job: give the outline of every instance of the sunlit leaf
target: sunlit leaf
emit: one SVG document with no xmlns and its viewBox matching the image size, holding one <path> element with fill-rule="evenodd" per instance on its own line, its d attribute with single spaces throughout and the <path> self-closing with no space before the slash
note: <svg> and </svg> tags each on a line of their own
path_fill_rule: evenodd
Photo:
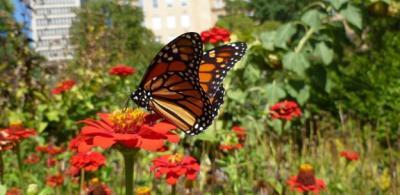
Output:
<svg viewBox="0 0 400 195">
<path fill-rule="evenodd" d="M 324 16 L 324 14 L 323 14 L 317 10 L 314 10 L 314 9 L 307 12 L 302 16 L 301 20 L 306 24 L 310 26 L 315 29 L 319 29 L 321 26 L 321 20 Z"/>
<path fill-rule="evenodd" d="M 287 48 L 287 43 L 296 32 L 296 27 L 293 23 L 289 23 L 280 27 L 276 32 L 274 43 L 277 47 L 283 48 Z"/>
<path fill-rule="evenodd" d="M 268 50 L 274 50 L 274 46 L 276 31 L 269 31 L 261 33 L 260 37 L 260 41 L 261 41 L 263 47 Z"/>
<path fill-rule="evenodd" d="M 282 87 L 275 82 L 271 83 L 273 84 L 267 84 L 265 89 L 267 94 L 267 100 L 269 104 L 273 104 L 277 102 L 282 98 L 286 96 L 286 92 L 284 91 Z"/>
<path fill-rule="evenodd" d="M 331 3 L 336 10 L 339 10 L 342 6 L 343 5 L 349 1 L 347 0 L 330 0 Z"/>
<path fill-rule="evenodd" d="M 332 49 L 327 46 L 324 42 L 321 42 L 317 44 L 316 48 L 316 52 L 321 58 L 324 64 L 328 65 L 332 62 L 334 55 L 334 53 Z"/>
<path fill-rule="evenodd" d="M 305 75 L 305 71 L 310 65 L 309 61 L 306 58 L 303 53 L 291 52 L 287 52 L 283 57 L 283 64 L 286 69 L 296 72 L 298 75 L 303 76 Z"/>
<path fill-rule="evenodd" d="M 340 12 L 345 18 L 346 20 L 355 26 L 360 29 L 362 28 L 362 17 L 360 9 L 352 5 L 348 5 L 345 9 Z"/>
</svg>

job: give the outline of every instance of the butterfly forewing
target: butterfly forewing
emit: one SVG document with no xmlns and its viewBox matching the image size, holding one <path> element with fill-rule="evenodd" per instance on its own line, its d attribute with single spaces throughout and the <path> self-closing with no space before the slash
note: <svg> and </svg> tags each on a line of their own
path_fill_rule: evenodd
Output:
<svg viewBox="0 0 400 195">
<path fill-rule="evenodd" d="M 209 97 L 213 97 L 217 90 L 220 86 L 227 73 L 234 65 L 237 62 L 242 58 L 245 53 L 247 47 L 245 43 L 241 42 L 235 42 L 215 48 L 204 53 L 199 69 L 199 81 L 202 88 L 206 93 Z"/>
</svg>

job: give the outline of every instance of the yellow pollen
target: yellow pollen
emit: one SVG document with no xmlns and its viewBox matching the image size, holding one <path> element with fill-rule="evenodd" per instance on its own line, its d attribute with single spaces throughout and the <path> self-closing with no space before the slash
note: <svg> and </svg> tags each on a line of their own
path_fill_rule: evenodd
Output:
<svg viewBox="0 0 400 195">
<path fill-rule="evenodd" d="M 21 121 L 17 120 L 18 121 L 11 121 L 9 126 L 10 126 L 11 129 L 16 129 L 14 130 L 23 129 L 23 123 Z"/>
<path fill-rule="evenodd" d="M 113 113 L 109 115 L 109 118 L 113 124 L 114 125 L 120 130 L 127 130 L 136 126 L 139 126 L 144 122 L 146 113 L 140 109 L 135 109 L 129 108 L 125 110 L 126 111 L 120 110 L 114 111 Z"/>
<path fill-rule="evenodd" d="M 93 177 L 90 181 L 91 185 L 95 185 L 99 184 L 100 181 L 99 180 L 96 176 L 94 179 Z"/>
<path fill-rule="evenodd" d="M 309 171 L 313 172 L 313 169 L 312 165 L 306 163 L 299 166 L 301 167 L 299 168 L 301 172 L 311 172 Z"/>
<path fill-rule="evenodd" d="M 171 155 L 168 160 L 172 163 L 176 163 L 182 161 L 183 157 L 183 155 L 178 153 L 174 155 Z"/>
<path fill-rule="evenodd" d="M 138 195 L 150 195 L 151 189 L 148 187 L 139 187 L 135 189 L 135 194 Z"/>
</svg>

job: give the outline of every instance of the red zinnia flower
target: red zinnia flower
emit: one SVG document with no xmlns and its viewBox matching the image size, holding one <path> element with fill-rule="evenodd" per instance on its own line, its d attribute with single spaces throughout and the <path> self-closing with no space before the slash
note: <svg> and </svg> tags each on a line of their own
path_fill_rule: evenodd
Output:
<svg viewBox="0 0 400 195">
<path fill-rule="evenodd" d="M 299 117 L 303 114 L 302 113 L 299 107 L 296 102 L 290 101 L 286 101 L 285 99 L 285 101 L 277 103 L 270 108 L 270 113 L 272 118 L 274 119 L 293 120 L 291 119 L 295 117 Z"/>
<path fill-rule="evenodd" d="M 347 159 L 345 160 L 351 161 L 355 161 L 359 159 L 359 154 L 357 152 L 353 151 L 342 151 L 341 153 L 340 151 L 340 156 L 344 157 L 345 158 Z"/>
<path fill-rule="evenodd" d="M 33 129 L 29 129 L 25 128 L 21 122 L 15 122 L 11 123 L 8 129 L 4 129 L 5 133 L 2 134 L 6 135 L 8 136 L 4 137 L 11 141 L 16 142 L 18 142 L 22 140 L 23 139 L 36 135 L 36 131 Z"/>
<path fill-rule="evenodd" d="M 46 153 L 53 156 L 56 155 L 63 153 L 66 150 L 63 147 L 54 145 L 55 144 L 49 144 L 47 145 L 38 146 L 34 149 L 38 152 L 41 152 Z"/>
<path fill-rule="evenodd" d="M 216 27 L 214 27 L 206 31 L 201 32 L 201 38 L 204 43 L 207 43 L 216 44 L 220 42 L 229 42 L 230 40 L 230 33 L 227 29 Z"/>
<path fill-rule="evenodd" d="M 52 167 L 55 166 L 58 161 L 57 160 L 57 159 L 50 157 L 49 157 L 46 162 L 48 167 Z"/>
<path fill-rule="evenodd" d="M 79 152 L 84 152 L 95 146 L 99 146 L 106 149 L 116 145 L 128 148 L 142 148 L 146 150 L 155 151 L 164 145 L 164 139 L 175 143 L 179 141 L 179 136 L 170 131 L 176 129 L 176 127 L 170 123 L 164 120 L 160 120 L 159 116 L 147 114 L 139 109 L 128 109 L 124 111 L 117 111 L 110 114 L 106 113 L 102 113 L 98 114 L 101 120 L 87 119 L 80 121 L 86 125 L 82 128 L 80 136 L 82 136 L 77 144 L 74 142 L 76 148 L 84 150 Z"/>
<path fill-rule="evenodd" d="M 224 151 L 228 151 L 242 148 L 243 146 L 242 144 L 238 143 L 236 144 L 221 144 L 219 147 L 220 150 Z"/>
<path fill-rule="evenodd" d="M 180 176 L 186 176 L 187 179 L 191 180 L 195 179 L 200 169 L 200 165 L 197 163 L 196 159 L 190 156 L 184 156 L 180 154 L 173 155 L 164 155 L 160 157 L 153 160 L 153 165 L 150 169 L 155 172 L 156 179 L 162 176 L 162 175 L 166 175 L 166 180 L 169 185 L 175 185 Z"/>
<path fill-rule="evenodd" d="M 54 95 L 63 93 L 71 89 L 76 83 L 74 80 L 67 80 L 57 83 L 57 86 L 51 91 Z"/>
<path fill-rule="evenodd" d="M 64 182 L 64 178 L 62 174 L 61 173 L 57 173 L 57 174 L 49 176 L 47 178 L 46 184 L 51 187 L 53 187 L 62 186 Z"/>
<path fill-rule="evenodd" d="M 8 131 L 4 130 L 0 130 L 0 152 L 3 151 L 7 150 L 12 149 L 15 144 L 15 142 L 11 141 L 9 137 L 10 135 L 10 133 Z"/>
<path fill-rule="evenodd" d="M 131 75 L 136 72 L 135 68 L 121 64 L 119 65 L 117 65 L 109 69 L 109 73 L 110 75 L 123 76 L 127 76 Z"/>
<path fill-rule="evenodd" d="M 30 154 L 24 161 L 24 163 L 29 164 L 35 164 L 39 162 L 40 160 L 39 156 L 38 156 L 35 154 Z"/>
<path fill-rule="evenodd" d="M 298 175 L 290 177 L 287 182 L 291 189 L 292 190 L 296 190 L 299 192 L 313 192 L 317 194 L 322 190 L 326 189 L 326 185 L 323 180 L 317 179 L 315 178 L 314 171 L 312 166 L 308 164 L 302 164 L 299 171 Z"/>
<path fill-rule="evenodd" d="M 241 142 L 245 141 L 246 137 L 246 129 L 243 128 L 237 125 L 235 126 L 233 126 L 232 129 L 235 133 L 239 140 Z"/>
<path fill-rule="evenodd" d="M 88 195 L 93 194 L 111 195 L 112 193 L 111 189 L 105 184 L 100 182 L 98 178 L 93 178 L 92 180 L 91 178 L 90 184 L 87 188 L 86 191 Z"/>
<path fill-rule="evenodd" d="M 6 193 L 6 195 L 22 195 L 22 190 L 16 187 L 11 187 L 13 188 L 8 189 Z"/>
<path fill-rule="evenodd" d="M 76 154 L 72 157 L 70 161 L 71 165 L 75 167 L 80 169 L 84 169 L 86 171 L 94 171 L 98 170 L 98 168 L 104 165 L 105 165 L 106 158 L 100 153 L 96 152 L 88 152 L 84 153 L 80 153 Z"/>
</svg>

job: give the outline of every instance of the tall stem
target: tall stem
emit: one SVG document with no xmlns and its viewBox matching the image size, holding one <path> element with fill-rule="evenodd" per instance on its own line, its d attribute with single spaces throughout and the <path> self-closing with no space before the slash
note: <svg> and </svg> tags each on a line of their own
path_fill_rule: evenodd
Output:
<svg viewBox="0 0 400 195">
<path fill-rule="evenodd" d="M 23 181 L 25 180 L 21 177 L 23 177 L 23 168 L 21 154 L 20 148 L 20 144 L 18 143 L 17 142 L 16 146 L 15 150 L 16 149 L 17 160 L 19 172 L 19 178 L 20 176 L 19 180 L 22 187 L 23 185 Z"/>
<path fill-rule="evenodd" d="M 172 185 L 171 188 L 172 188 L 171 191 L 171 195 L 176 195 L 176 185 Z"/>
<path fill-rule="evenodd" d="M 133 151 L 126 152 L 128 151 L 123 151 L 122 154 L 123 154 L 125 169 L 125 194 L 128 195 L 133 195 L 134 187 L 134 163 L 136 151 L 131 152 Z"/>
<path fill-rule="evenodd" d="M 302 50 L 305 44 L 311 37 L 315 31 L 313 28 L 310 28 L 306 33 L 304 37 L 303 36 L 299 43 L 295 49 L 295 52 L 298 53 Z"/>
<path fill-rule="evenodd" d="M 85 192 L 83 188 L 84 187 L 85 177 L 85 171 L 82 167 L 81 169 L 81 174 L 80 178 L 81 176 L 80 180 L 81 178 L 80 183 L 80 194 L 83 195 L 85 194 Z"/>
<path fill-rule="evenodd" d="M 4 163 L 3 158 L 3 154 L 0 150 L 0 183 L 3 184 L 4 172 Z"/>
</svg>

